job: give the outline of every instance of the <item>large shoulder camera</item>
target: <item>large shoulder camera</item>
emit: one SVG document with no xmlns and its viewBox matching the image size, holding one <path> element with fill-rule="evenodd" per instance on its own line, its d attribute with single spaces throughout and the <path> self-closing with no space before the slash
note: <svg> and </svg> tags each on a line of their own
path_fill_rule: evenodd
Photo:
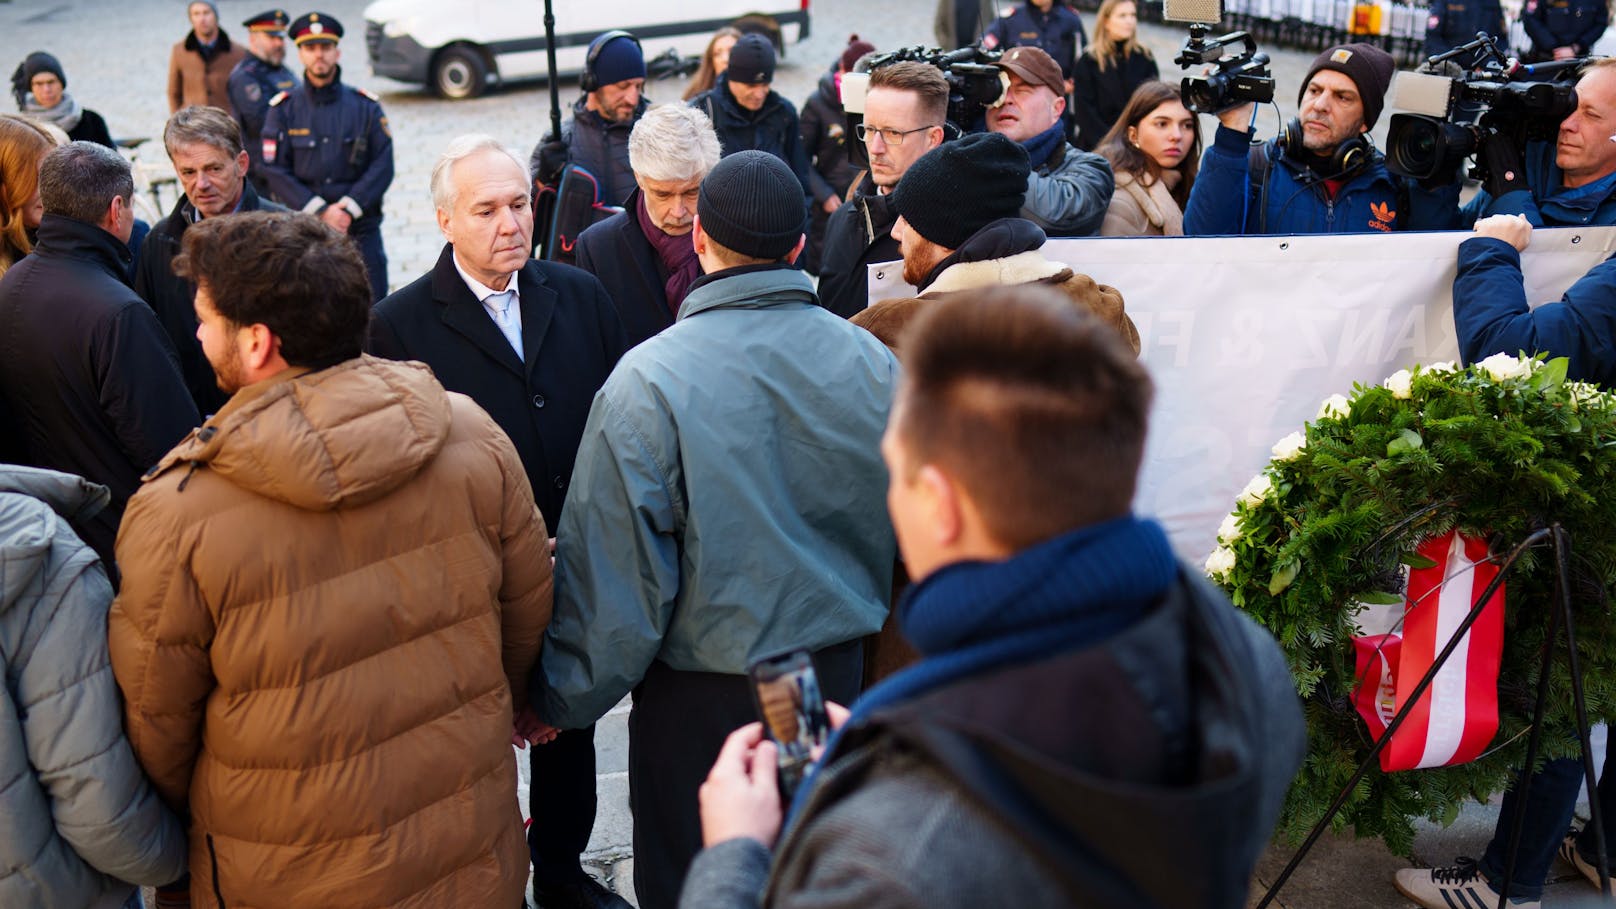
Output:
<svg viewBox="0 0 1616 909">
<path fill-rule="evenodd" d="M 1484 32 L 1476 40 L 1428 60 L 1421 73 L 1400 73 L 1392 106 L 1411 112 L 1392 115 L 1388 131 L 1386 165 L 1395 174 L 1426 181 L 1454 173 L 1465 159 L 1477 153 L 1485 136 L 1499 135 L 1523 150 L 1527 142 L 1555 139 L 1560 122 L 1575 111 L 1578 102 L 1574 86 L 1568 81 L 1530 81 L 1544 76 L 1571 77 L 1584 59 L 1528 66 L 1506 56 Z M 1479 155 L 1469 175 L 1483 181 L 1488 177 L 1485 160 Z M 1477 61 L 1469 70 L 1460 69 L 1453 59 L 1470 59 L 1473 54 Z"/>
<path fill-rule="evenodd" d="M 955 127 L 955 134 L 966 132 L 977 126 L 986 109 L 999 103 L 1007 88 L 1008 78 L 995 64 L 1002 53 L 974 47 L 965 47 L 950 51 L 918 45 L 862 58 L 851 73 L 844 74 L 842 92 L 845 110 L 850 114 L 862 114 L 864 90 L 868 81 L 868 74 L 887 66 L 902 62 L 917 62 L 933 66 L 940 70 L 950 88 L 947 121 Z"/>
<path fill-rule="evenodd" d="M 1215 114 L 1248 103 L 1270 103 L 1274 96 L 1274 82 L 1269 65 L 1269 55 L 1257 52 L 1256 41 L 1247 32 L 1239 31 L 1208 38 L 1208 25 L 1197 23 L 1190 26 L 1190 34 L 1173 61 L 1181 67 L 1212 66 L 1214 71 L 1202 75 L 1185 77 L 1181 84 L 1181 92 L 1187 107 L 1193 112 Z M 1241 52 L 1230 55 L 1226 51 L 1237 44 L 1242 46 Z"/>
</svg>

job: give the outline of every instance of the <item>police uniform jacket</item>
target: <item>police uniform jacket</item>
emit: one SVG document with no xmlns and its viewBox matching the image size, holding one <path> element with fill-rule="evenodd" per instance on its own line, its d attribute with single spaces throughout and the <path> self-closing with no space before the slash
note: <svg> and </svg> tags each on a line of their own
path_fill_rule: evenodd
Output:
<svg viewBox="0 0 1616 909">
<path fill-rule="evenodd" d="M 353 232 L 380 222 L 383 195 L 394 177 L 393 147 L 384 111 L 375 96 L 342 83 L 340 68 L 334 81 L 320 88 L 306 83 L 271 100 L 265 122 L 261 145 L 268 182 L 275 198 L 292 209 L 313 212 L 348 198 L 360 208 Z"/>
<path fill-rule="evenodd" d="M 257 188 L 261 190 L 267 186 L 264 170 L 262 135 L 270 101 L 279 94 L 296 88 L 300 83 L 290 70 L 283 65 L 273 66 L 250 53 L 230 74 L 228 85 L 229 98 L 242 132 L 242 138 L 251 163 L 249 174 Z"/>
<path fill-rule="evenodd" d="M 194 31 L 172 47 L 167 91 L 171 114 L 184 106 L 198 105 L 212 106 L 231 111 L 228 90 L 229 75 L 246 54 L 245 49 L 232 43 L 226 32 L 221 29 L 212 50 L 205 56 Z"/>
<path fill-rule="evenodd" d="M 1508 37 L 1502 10 L 1498 0 L 1437 0 L 1431 6 L 1428 20 L 1423 54 L 1427 57 L 1444 53 L 1458 46 L 1474 40 L 1478 32 L 1485 32 L 1497 39 Z"/>
<path fill-rule="evenodd" d="M 1555 47 L 1570 46 L 1578 56 L 1587 54 L 1606 29 L 1609 19 L 1609 12 L 1604 0 L 1528 0 L 1520 19 L 1533 45 L 1531 57 L 1535 60 L 1549 59 Z"/>
<path fill-rule="evenodd" d="M 468 395 L 494 419 L 515 444 L 546 525 L 557 527 L 591 403 L 624 350 L 622 326 L 601 282 L 579 268 L 531 259 L 517 275 L 525 358 L 521 358 L 462 279 L 453 260 L 453 247 L 446 244 L 433 271 L 376 304 L 367 351 L 382 357 L 425 362 L 448 390 Z"/>
<path fill-rule="evenodd" d="M 1060 67 L 1064 78 L 1072 79 L 1077 57 L 1087 44 L 1086 32 L 1080 18 L 1076 12 L 1057 0 L 1047 13 L 1040 11 L 1030 3 L 1024 3 L 990 24 L 981 41 L 987 49 L 1006 49 L 1018 46 L 1038 46 L 1051 56 Z"/>
</svg>

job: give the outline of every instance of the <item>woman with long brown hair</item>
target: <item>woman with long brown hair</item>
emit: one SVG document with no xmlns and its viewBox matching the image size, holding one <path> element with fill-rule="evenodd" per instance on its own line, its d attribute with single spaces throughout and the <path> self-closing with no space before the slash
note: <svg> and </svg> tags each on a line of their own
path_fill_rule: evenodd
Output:
<svg viewBox="0 0 1616 909">
<path fill-rule="evenodd" d="M 1137 8 L 1135 0 L 1103 0 L 1096 15 L 1095 38 L 1076 62 L 1073 71 L 1073 103 L 1078 132 L 1074 144 L 1082 150 L 1092 151 L 1114 124 L 1137 87 L 1143 83 L 1158 78 L 1158 67 L 1150 51 L 1139 42 L 1137 30 Z"/>
<path fill-rule="evenodd" d="M 1099 235 L 1106 236 L 1154 236 L 1183 234 L 1183 211 L 1198 171 L 1202 148 L 1198 119 L 1183 103 L 1179 88 L 1160 81 L 1147 81 L 1135 91 L 1113 127 L 1101 141 L 1096 151 L 1110 161 L 1115 175 L 1115 190 Z"/>
<path fill-rule="evenodd" d="M 741 30 L 731 26 L 724 26 L 715 32 L 708 44 L 702 56 L 700 67 L 687 86 L 681 99 L 688 101 L 697 95 L 712 89 L 716 83 L 717 76 L 726 70 L 729 52 L 741 35 Z"/>
<path fill-rule="evenodd" d="M 43 213 L 38 188 L 40 162 L 56 144 L 47 132 L 25 117 L 0 113 L 0 275 L 33 249 L 32 233 L 39 226 Z"/>
</svg>

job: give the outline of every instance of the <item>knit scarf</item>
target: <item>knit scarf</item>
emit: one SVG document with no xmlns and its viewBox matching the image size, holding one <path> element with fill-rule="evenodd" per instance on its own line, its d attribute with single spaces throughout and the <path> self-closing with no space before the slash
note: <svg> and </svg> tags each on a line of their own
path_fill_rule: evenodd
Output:
<svg viewBox="0 0 1616 909">
<path fill-rule="evenodd" d="M 851 717 L 832 737 L 813 773 L 833 757 L 841 736 L 883 707 L 912 699 L 931 690 L 981 673 L 1104 641 L 1133 623 L 1174 584 L 1178 568 L 1169 540 L 1159 524 L 1130 515 L 1061 535 L 1000 562 L 964 562 L 945 567 L 908 589 L 898 605 L 900 629 L 924 658 L 918 663 L 891 676 L 864 693 L 853 705 Z M 799 787 L 789 817 L 796 818 L 812 785 L 812 775 Z"/>
<path fill-rule="evenodd" d="M 666 274 L 665 291 L 668 309 L 676 315 L 692 284 L 700 275 L 700 264 L 694 248 L 692 235 L 672 236 L 664 232 L 652 220 L 642 194 L 636 207 L 636 216 L 641 230 L 656 252 Z"/>
<path fill-rule="evenodd" d="M 1043 165 L 1064 141 L 1064 123 L 1058 121 L 1045 131 L 1021 143 L 1027 152 L 1031 169 L 1036 170 Z"/>
<path fill-rule="evenodd" d="M 26 95 L 23 112 L 29 117 L 51 123 L 66 132 L 70 132 L 77 127 L 82 117 L 82 111 L 78 103 L 69 92 L 64 91 L 60 102 L 52 108 L 42 107 L 31 92 Z"/>
</svg>

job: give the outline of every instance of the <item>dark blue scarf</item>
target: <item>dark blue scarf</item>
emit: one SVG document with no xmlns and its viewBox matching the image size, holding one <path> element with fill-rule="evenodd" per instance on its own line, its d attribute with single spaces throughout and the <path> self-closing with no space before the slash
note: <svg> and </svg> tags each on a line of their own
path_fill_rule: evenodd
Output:
<svg viewBox="0 0 1616 909">
<path fill-rule="evenodd" d="M 1064 141 L 1065 123 L 1058 121 L 1047 130 L 1021 143 L 1028 153 L 1030 167 L 1035 170 L 1044 165 L 1055 151 Z"/>
<path fill-rule="evenodd" d="M 1000 562 L 962 562 L 942 568 L 907 590 L 898 607 L 900 628 L 925 659 L 867 690 L 853 705 L 851 717 L 829 742 L 815 772 L 832 758 L 842 734 L 885 706 L 909 700 L 934 688 L 1017 662 L 1024 662 L 1104 641 L 1143 616 L 1146 607 L 1160 598 L 1175 580 L 1178 566 L 1167 537 L 1158 523 L 1130 515 L 1061 535 Z M 814 780 L 811 774 L 800 786 L 788 817 L 796 817 Z"/>
</svg>

